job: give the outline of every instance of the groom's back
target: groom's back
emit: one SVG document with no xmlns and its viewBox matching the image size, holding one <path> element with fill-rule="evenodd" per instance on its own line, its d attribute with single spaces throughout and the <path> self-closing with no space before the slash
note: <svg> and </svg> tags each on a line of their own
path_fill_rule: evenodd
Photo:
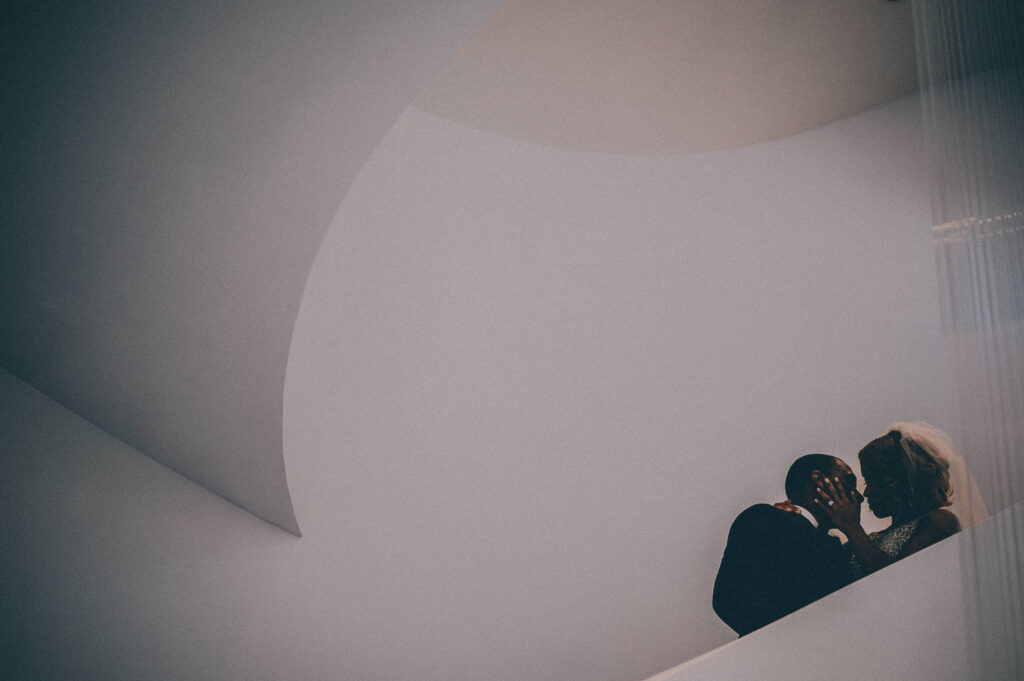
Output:
<svg viewBox="0 0 1024 681">
<path fill-rule="evenodd" d="M 714 587 L 713 606 L 717 614 L 741 636 L 780 618 L 848 584 L 848 568 L 839 540 L 819 531 L 808 521 L 796 513 L 787 512 L 766 504 L 757 504 L 745 510 L 733 523 Z"/>
</svg>

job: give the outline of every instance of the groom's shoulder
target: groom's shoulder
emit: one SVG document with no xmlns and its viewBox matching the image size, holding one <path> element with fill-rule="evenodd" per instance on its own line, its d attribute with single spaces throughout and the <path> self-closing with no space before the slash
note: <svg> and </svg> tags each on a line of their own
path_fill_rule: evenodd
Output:
<svg viewBox="0 0 1024 681">
<path fill-rule="evenodd" d="M 787 512 L 765 503 L 758 503 L 747 508 L 737 516 L 735 523 L 761 521 L 768 519 L 776 520 L 785 517 Z"/>
<path fill-rule="evenodd" d="M 789 524 L 793 520 L 787 516 L 796 515 L 764 503 L 758 503 L 747 508 L 737 516 L 732 525 L 731 531 L 735 532 L 753 528 L 769 526 L 775 527 Z"/>
<path fill-rule="evenodd" d="M 760 503 L 750 506 L 738 515 L 730 529 L 730 537 L 735 539 L 754 536 L 766 539 L 770 538 L 776 540 L 784 536 L 802 537 L 809 530 L 813 530 L 813 526 L 799 514 L 777 508 L 769 504 Z"/>
</svg>

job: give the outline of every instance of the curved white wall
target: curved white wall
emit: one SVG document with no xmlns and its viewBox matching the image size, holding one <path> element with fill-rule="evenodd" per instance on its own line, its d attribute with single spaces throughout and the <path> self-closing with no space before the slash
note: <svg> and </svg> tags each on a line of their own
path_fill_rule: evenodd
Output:
<svg viewBox="0 0 1024 681">
<path fill-rule="evenodd" d="M 306 277 L 329 220 L 365 158 L 417 91 L 469 37 L 500 2 L 483 2 L 212 2 L 4 3 L 4 58 L 0 172 L 4 227 L 0 259 L 0 364 L 123 441 L 270 522 L 297 533 L 282 457 L 281 401 L 290 335 Z"/>
<path fill-rule="evenodd" d="M 561 147 L 624 153 L 677 153 L 739 147 L 796 134 L 845 117 L 915 91 L 917 82 L 911 4 L 860 0 L 837 3 L 826 0 L 761 0 L 755 3 L 739 0 L 668 2 L 661 0 L 508 0 L 417 98 L 415 105 L 437 115 L 514 138 Z"/>
<path fill-rule="evenodd" d="M 733 637 L 710 609 L 711 587 L 731 519 L 750 502 L 780 499 L 786 467 L 798 454 L 825 450 L 853 460 L 857 449 L 897 418 L 923 418 L 942 425 L 944 390 L 928 197 L 920 161 L 917 99 L 906 99 L 801 135 L 737 150 L 677 156 L 641 157 L 547 148 L 505 139 L 409 108 L 379 146 L 344 200 L 314 264 L 293 337 L 285 394 L 285 457 L 306 541 L 319 545 L 339 584 L 323 588 L 330 611 L 366 613 L 381 638 L 360 648 L 387 661 L 389 679 L 414 678 L 426 658 L 442 677 L 617 679 L 642 677 L 717 646 Z"/>
<path fill-rule="evenodd" d="M 0 676 L 7 681 L 198 681 L 346 679 L 383 680 L 403 678 L 462 679 L 525 678 L 533 668 L 536 678 L 585 678 L 593 647 L 580 647 L 572 664 L 557 664 L 567 645 L 555 637 L 537 659 L 524 662 L 518 638 L 495 642 L 489 650 L 459 647 L 467 642 L 453 639 L 442 649 L 424 646 L 422 638 L 405 639 L 392 636 L 409 611 L 407 592 L 381 574 L 374 580 L 373 555 L 347 555 L 324 536 L 289 537 L 126 447 L 7 374 L 0 374 L 0 516 Z M 981 617 L 1017 615 L 999 610 L 1007 601 L 1001 578 L 985 565 L 957 564 L 958 559 L 1015 548 L 1018 561 L 1021 544 L 1009 542 L 1021 520 L 1019 506 L 1011 517 L 994 519 L 835 595 L 768 628 L 658 678 L 666 679 L 790 678 L 796 680 L 883 678 L 914 680 L 1006 679 L 1006 660 L 990 654 L 996 641 L 971 639 L 964 621 L 959 579 L 986 592 Z M 651 663 L 591 674 L 590 679 L 641 679 Z M 1003 651 L 1021 651 L 1021 629 L 988 626 L 982 630 L 1005 638 Z M 659 671 L 683 659 L 668 653 Z M 967 678 L 963 670 L 990 672 Z M 507 612 L 495 606 L 494 619 Z"/>
<path fill-rule="evenodd" d="M 376 2 L 290 5 L 106 6 L 105 11 L 12 7 L 11 97 L 5 98 L 3 189 L 8 218 L 0 264 L 11 283 L 1 295 L 3 363 L 124 440 L 269 520 L 294 530 L 280 450 L 281 385 L 285 382 L 285 450 L 305 537 L 300 541 L 276 531 L 63 411 L 5 373 L 0 381 L 0 631 L 4 679 L 521 678 L 640 679 L 732 638 L 710 610 L 710 588 L 730 520 L 748 502 L 780 498 L 782 474 L 794 455 L 815 449 L 851 455 L 892 420 L 924 418 L 945 426 L 934 273 L 915 101 L 898 102 L 794 137 L 717 153 L 641 157 L 550 149 L 504 138 L 413 108 L 391 126 L 415 91 L 495 4 Z M 284 382 L 284 360 L 305 275 L 340 196 L 382 135 L 386 136 L 335 217 L 310 277 Z M 907 9 L 864 0 L 874 14 Z M 785 12 L 832 5 L 777 3 Z"/>
<path fill-rule="evenodd" d="M 1024 506 L 1017 504 L 967 531 L 897 563 L 740 640 L 654 676 L 647 681 L 699 681 L 747 679 L 829 679 L 833 681 L 859 681 L 863 679 L 891 679 L 947 681 L 995 681 L 1016 678 L 1024 665 L 1019 607 L 1020 580 L 1005 574 L 1004 569 L 1024 559 L 1024 545 L 1012 539 L 1024 520 Z"/>
</svg>

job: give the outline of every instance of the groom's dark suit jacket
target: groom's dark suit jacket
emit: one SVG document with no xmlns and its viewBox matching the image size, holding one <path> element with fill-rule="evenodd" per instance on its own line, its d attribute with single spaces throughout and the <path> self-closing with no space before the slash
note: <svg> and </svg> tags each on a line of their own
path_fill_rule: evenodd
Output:
<svg viewBox="0 0 1024 681">
<path fill-rule="evenodd" d="M 713 606 L 716 613 L 741 636 L 772 622 L 850 583 L 848 562 L 839 540 L 814 527 L 809 521 L 800 515 L 778 509 L 766 504 L 757 504 L 745 510 L 733 523 L 714 587 Z"/>
</svg>

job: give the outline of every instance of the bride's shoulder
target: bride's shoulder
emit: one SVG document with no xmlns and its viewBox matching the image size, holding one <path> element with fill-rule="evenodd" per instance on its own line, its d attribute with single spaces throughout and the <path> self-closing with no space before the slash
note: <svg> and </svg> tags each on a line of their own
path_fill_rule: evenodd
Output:
<svg viewBox="0 0 1024 681">
<path fill-rule="evenodd" d="M 950 535 L 960 531 L 961 527 L 959 520 L 955 514 L 950 510 L 945 508 L 941 508 L 933 511 L 927 515 L 922 519 L 924 523 L 932 526 L 939 531 Z"/>
<path fill-rule="evenodd" d="M 955 514 L 947 509 L 941 508 L 933 511 L 922 517 L 917 523 L 916 529 L 911 539 L 899 557 L 909 555 L 955 534 L 960 531 L 960 524 Z"/>
</svg>

